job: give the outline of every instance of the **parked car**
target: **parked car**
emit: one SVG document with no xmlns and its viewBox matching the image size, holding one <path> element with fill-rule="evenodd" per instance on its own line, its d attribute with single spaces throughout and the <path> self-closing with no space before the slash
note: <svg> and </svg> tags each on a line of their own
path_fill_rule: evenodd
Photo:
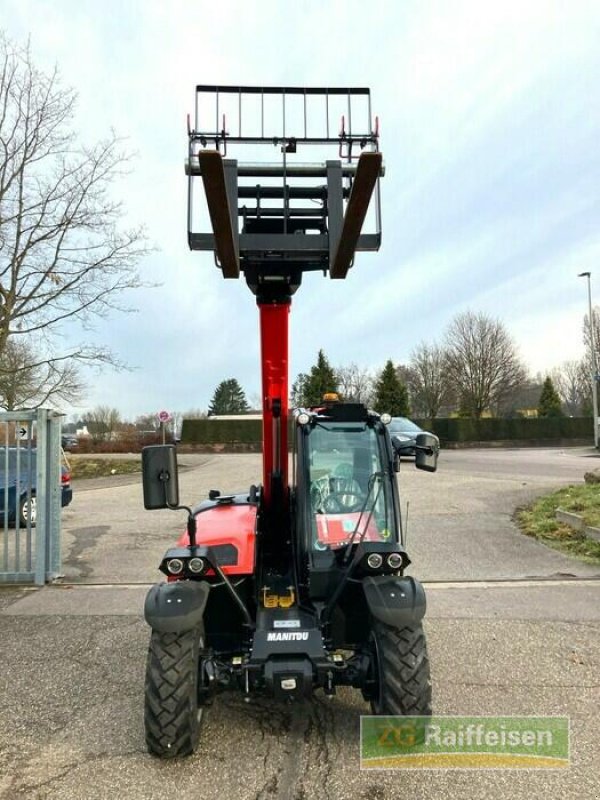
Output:
<svg viewBox="0 0 600 800">
<path fill-rule="evenodd" d="M 61 445 L 64 450 L 71 450 L 77 448 L 79 441 L 77 436 L 72 434 L 63 434 L 61 438 Z"/>
<path fill-rule="evenodd" d="M 393 417 L 388 427 L 391 438 L 395 437 L 400 443 L 399 449 L 401 455 L 408 456 L 414 456 L 415 452 L 416 438 L 419 433 L 429 433 L 408 418 L 402 417 Z"/>
<path fill-rule="evenodd" d="M 37 451 L 20 448 L 17 456 L 17 447 L 9 447 L 7 453 L 7 447 L 0 447 L 0 523 L 4 523 L 7 509 L 8 524 L 16 524 L 17 518 L 20 527 L 26 527 L 30 518 L 32 527 L 36 525 L 37 511 L 36 499 L 37 479 Z M 70 504 L 73 495 L 70 470 L 66 465 L 61 464 L 61 506 L 64 507 Z"/>
</svg>

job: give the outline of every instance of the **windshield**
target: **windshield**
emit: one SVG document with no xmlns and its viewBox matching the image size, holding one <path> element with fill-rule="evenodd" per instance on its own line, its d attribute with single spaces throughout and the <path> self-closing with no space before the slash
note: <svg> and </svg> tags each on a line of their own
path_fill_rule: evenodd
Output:
<svg viewBox="0 0 600 800">
<path fill-rule="evenodd" d="M 310 471 L 310 499 L 313 534 L 313 547 L 320 550 L 344 546 L 351 540 L 357 543 L 360 539 L 380 541 L 396 540 L 395 522 L 392 497 L 379 437 L 374 429 L 363 423 L 320 423 L 311 432 L 308 438 L 308 447 Z"/>
<path fill-rule="evenodd" d="M 422 430 L 420 427 L 410 420 L 406 418 L 393 418 L 389 425 L 390 432 L 421 432 Z"/>
</svg>

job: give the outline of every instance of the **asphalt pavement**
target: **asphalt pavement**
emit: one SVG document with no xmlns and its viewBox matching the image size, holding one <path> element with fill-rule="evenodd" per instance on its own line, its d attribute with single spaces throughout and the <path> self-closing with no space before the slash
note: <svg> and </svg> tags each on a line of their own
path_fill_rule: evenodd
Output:
<svg viewBox="0 0 600 800">
<path fill-rule="evenodd" d="M 423 798 L 598 798 L 600 794 L 600 754 L 595 733 L 600 697 L 600 569 L 568 558 L 520 535 L 512 520 L 514 508 L 548 489 L 580 480 L 593 463 L 588 451 L 443 451 L 437 475 L 418 473 L 408 460 L 401 465 L 403 503 L 409 502 L 409 544 L 414 573 L 428 582 L 427 628 L 436 714 L 567 715 L 571 720 L 572 763 L 569 770 L 359 771 L 359 716 L 369 711 L 357 692 L 342 689 L 331 701 L 319 696 L 311 703 L 288 707 L 260 698 L 246 705 L 238 695 L 221 695 L 207 714 L 199 751 L 190 759 L 163 762 L 145 753 L 142 722 L 144 665 L 149 633 L 140 613 L 148 584 L 157 579 L 156 565 L 185 522 L 174 512 L 143 512 L 139 480 L 76 485 L 73 505 L 64 511 L 64 584 L 41 589 L 2 589 L 0 597 L 0 798 L 130 799 L 235 797 L 244 800 L 321 799 L 386 800 L 405 796 Z M 256 481 L 261 467 L 258 456 L 185 456 L 188 468 L 181 472 L 181 500 L 197 501 L 211 488 L 242 489 Z"/>
</svg>

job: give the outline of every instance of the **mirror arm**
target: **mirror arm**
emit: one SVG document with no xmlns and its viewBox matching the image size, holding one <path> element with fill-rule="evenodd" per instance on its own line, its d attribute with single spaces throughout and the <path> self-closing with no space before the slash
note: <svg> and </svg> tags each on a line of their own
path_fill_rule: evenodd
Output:
<svg viewBox="0 0 600 800">
<path fill-rule="evenodd" d="M 431 456 L 435 454 L 435 452 L 434 448 L 429 446 L 416 445 L 415 444 L 414 449 L 424 453 L 429 456 Z"/>
<path fill-rule="evenodd" d="M 197 528 L 196 519 L 192 512 L 190 508 L 185 508 L 188 512 L 187 530 L 189 539 L 189 545 L 192 552 L 196 546 L 196 532 Z"/>
<path fill-rule="evenodd" d="M 197 522 L 192 510 L 188 506 L 182 505 L 174 506 L 167 503 L 167 507 L 171 510 L 183 510 L 188 513 L 187 526 L 187 531 L 189 539 L 189 548 L 193 550 L 196 546 L 196 542 Z"/>
<path fill-rule="evenodd" d="M 185 510 L 188 514 L 187 527 L 187 531 L 189 539 L 189 547 L 193 550 L 196 546 L 196 538 L 197 526 L 196 519 L 191 508 L 185 505 L 171 505 L 168 501 L 167 483 L 170 479 L 170 475 L 168 471 L 162 470 L 157 478 L 164 484 L 165 496 L 165 506 L 171 510 Z"/>
</svg>

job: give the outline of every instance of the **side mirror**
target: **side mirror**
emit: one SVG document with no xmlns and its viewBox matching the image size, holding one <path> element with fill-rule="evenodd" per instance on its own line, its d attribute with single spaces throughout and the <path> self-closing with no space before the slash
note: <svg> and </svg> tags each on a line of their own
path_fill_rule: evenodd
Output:
<svg viewBox="0 0 600 800">
<path fill-rule="evenodd" d="M 415 463 L 416 468 L 426 471 L 433 472 L 437 471 L 437 463 L 440 446 L 438 437 L 432 434 L 426 433 L 421 433 L 416 436 Z"/>
<path fill-rule="evenodd" d="M 176 449 L 174 445 L 153 445 L 142 448 L 142 468 L 144 508 L 150 510 L 179 507 L 179 493 Z"/>
</svg>

